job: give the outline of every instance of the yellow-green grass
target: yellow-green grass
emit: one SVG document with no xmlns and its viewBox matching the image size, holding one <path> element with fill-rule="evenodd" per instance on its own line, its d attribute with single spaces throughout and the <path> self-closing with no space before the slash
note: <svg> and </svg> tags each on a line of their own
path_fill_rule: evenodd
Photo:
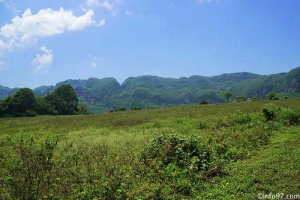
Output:
<svg viewBox="0 0 300 200">
<path fill-rule="evenodd" d="M 84 161 L 89 155 L 98 156 L 103 152 L 104 160 L 97 158 L 91 160 L 95 174 L 102 173 L 96 170 L 113 170 L 122 177 L 122 184 L 129 183 L 133 186 L 126 185 L 112 191 L 118 192 L 113 198 L 145 199 L 158 198 L 156 192 L 160 191 L 163 199 L 169 196 L 171 200 L 175 198 L 216 199 L 257 199 L 257 194 L 278 193 L 293 194 L 300 193 L 299 179 L 300 175 L 299 126 L 284 125 L 279 122 L 266 122 L 262 110 L 265 105 L 271 104 L 292 109 L 300 108 L 300 99 L 295 98 L 275 101 L 249 101 L 210 105 L 196 105 L 168 108 L 161 108 L 145 110 L 120 112 L 81 116 L 41 116 L 29 118 L 0 118 L 0 151 L 11 150 L 9 146 L 12 139 L 17 140 L 23 137 L 32 138 L 41 145 L 49 137 L 58 139 L 58 149 L 55 153 L 55 162 L 59 163 L 60 155 L 66 155 L 82 150 L 83 154 L 80 162 L 83 166 L 82 176 L 88 176 L 88 167 Z M 202 171 L 195 175 L 200 180 L 192 181 L 198 186 L 192 186 L 186 195 L 181 190 L 177 193 L 176 184 L 181 181 L 189 181 L 188 177 L 178 174 L 174 176 L 175 182 L 163 179 L 158 184 L 149 179 L 157 176 L 143 174 L 148 168 L 144 166 L 135 166 L 142 164 L 137 160 L 140 155 L 150 143 L 151 139 L 160 134 L 175 134 L 187 137 L 194 135 L 201 137 L 206 144 L 216 156 L 218 151 L 224 150 L 223 155 L 219 159 L 225 159 L 225 163 L 221 174 L 211 177 L 203 177 Z M 86 193 L 92 195 L 94 186 L 89 183 L 85 183 L 86 194 L 79 190 L 84 186 L 73 185 L 76 189 L 73 193 L 72 199 L 81 198 L 89 199 Z M 4 197 L 9 198 L 11 194 L 7 188 L 1 188 Z M 107 181 L 114 178 L 108 171 L 104 173 Z M 102 168 L 100 161 L 111 166 Z M 88 154 L 96 149 L 100 154 Z M 8 176 L 5 170 L 0 171 L 1 175 Z M 49 198 L 53 195 L 51 190 L 45 197 Z M 77 166 L 72 166 L 72 170 L 78 170 Z M 61 194 L 56 194 L 61 198 L 67 198 Z M 66 187 L 67 181 L 61 185 Z M 141 170 L 140 174 L 134 170 Z M 111 198 L 114 194 L 109 194 Z M 161 192 L 159 188 L 163 188 Z"/>
</svg>

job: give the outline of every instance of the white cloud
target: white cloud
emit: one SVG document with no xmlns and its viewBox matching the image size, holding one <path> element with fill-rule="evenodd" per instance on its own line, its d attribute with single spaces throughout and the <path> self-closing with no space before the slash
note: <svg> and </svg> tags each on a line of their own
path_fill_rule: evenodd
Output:
<svg viewBox="0 0 300 200">
<path fill-rule="evenodd" d="M 113 8 L 113 4 L 108 2 L 109 1 L 105 0 L 101 5 L 101 7 L 103 7 L 108 10 L 114 9 Z"/>
<path fill-rule="evenodd" d="M 98 0 L 87 0 L 86 3 L 86 5 L 90 8 L 95 8 L 102 7 L 106 9 L 107 10 L 112 10 L 114 6 L 113 3 L 111 3 L 106 0 L 101 2 Z"/>
<path fill-rule="evenodd" d="M 0 0 L 0 3 L 4 4 L 8 10 L 11 10 L 14 14 L 18 15 L 16 14 L 19 14 L 20 10 L 18 10 L 15 8 L 15 4 L 11 1 L 7 0 Z"/>
<path fill-rule="evenodd" d="M 64 33 L 66 31 L 71 31 L 82 30 L 87 27 L 93 25 L 97 25 L 93 19 L 94 13 L 92 9 L 88 10 L 84 15 L 76 17 L 71 11 L 65 10 L 61 7 L 59 10 L 45 9 L 40 10 L 37 14 L 32 14 L 30 9 L 26 10 L 21 17 L 18 16 L 12 19 L 12 23 L 2 26 L 0 30 L 0 36 L 2 37 L 5 44 L 6 48 L 10 49 L 14 49 L 16 47 L 22 47 L 27 44 L 37 41 L 39 37 L 47 37 L 55 35 Z"/>
<path fill-rule="evenodd" d="M 106 23 L 105 19 L 102 19 L 102 21 L 101 19 L 97 25 L 99 27 L 100 26 L 104 26 Z"/>
<path fill-rule="evenodd" d="M 36 70 L 39 71 L 45 71 L 49 65 L 51 65 L 53 61 L 53 54 L 51 49 L 48 49 L 44 46 L 43 45 L 40 49 L 44 54 L 42 55 L 38 54 L 36 55 L 34 60 L 33 61 L 34 64 L 36 64 Z"/>
<path fill-rule="evenodd" d="M 5 44 L 0 38 L 0 57 L 1 55 L 2 50 L 4 50 L 5 46 Z"/>
<path fill-rule="evenodd" d="M 97 0 L 87 0 L 86 3 L 88 7 L 96 7 L 100 5 L 99 1 Z"/>
<path fill-rule="evenodd" d="M 95 67 L 97 66 L 97 62 L 98 58 L 95 56 L 91 54 L 90 54 L 88 55 L 87 56 L 87 64 L 88 62 L 90 66 Z"/>
</svg>

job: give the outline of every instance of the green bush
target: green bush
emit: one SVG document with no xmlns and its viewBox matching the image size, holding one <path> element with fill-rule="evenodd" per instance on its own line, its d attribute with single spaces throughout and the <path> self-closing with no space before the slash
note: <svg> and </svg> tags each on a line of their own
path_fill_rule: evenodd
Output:
<svg viewBox="0 0 300 200">
<path fill-rule="evenodd" d="M 208 104 L 208 101 L 206 100 L 202 100 L 198 103 L 201 105 L 205 105 Z"/>
<path fill-rule="evenodd" d="M 271 121 L 275 119 L 276 117 L 275 112 L 275 108 L 276 110 L 275 106 L 274 106 L 270 104 L 268 105 L 266 105 L 262 110 L 263 113 L 266 120 L 267 121 Z"/>
<path fill-rule="evenodd" d="M 162 169 L 166 167 L 170 164 L 174 164 L 182 169 L 187 168 L 195 168 L 196 171 L 207 170 L 211 166 L 212 162 L 209 150 L 204 145 L 199 137 L 193 136 L 189 138 L 185 138 L 174 134 L 161 134 L 152 139 L 151 144 L 144 149 L 141 154 L 141 159 L 145 165 L 147 165 L 151 167 L 160 166 Z"/>
<path fill-rule="evenodd" d="M 233 122 L 239 124 L 247 124 L 251 122 L 252 120 L 252 119 L 251 115 L 247 113 L 243 113 L 240 111 L 236 111 L 232 116 L 232 118 L 231 116 Z"/>
<path fill-rule="evenodd" d="M 298 125 L 300 122 L 300 110 L 298 109 L 293 110 L 289 109 L 283 109 L 279 114 L 280 120 L 281 120 L 283 124 L 290 125 Z"/>
<path fill-rule="evenodd" d="M 41 199 L 50 191 L 49 188 L 53 187 L 51 180 L 54 178 L 54 174 L 51 172 L 54 166 L 53 153 L 56 147 L 57 143 L 57 139 L 53 138 L 47 138 L 43 144 L 41 144 L 32 137 L 25 137 L 24 138 L 22 134 L 20 137 L 14 140 L 10 140 L 11 148 L 3 155 L 5 159 L 1 167 L 7 170 L 4 186 L 8 189 L 11 199 L 18 199 L 22 196 L 22 199 Z"/>
<path fill-rule="evenodd" d="M 265 97 L 266 99 L 271 100 L 279 100 L 279 98 L 275 92 L 270 92 L 272 93 L 268 93 Z"/>
</svg>

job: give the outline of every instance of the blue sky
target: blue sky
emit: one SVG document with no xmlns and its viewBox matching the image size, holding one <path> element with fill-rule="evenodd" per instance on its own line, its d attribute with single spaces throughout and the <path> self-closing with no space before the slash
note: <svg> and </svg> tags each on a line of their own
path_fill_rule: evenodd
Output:
<svg viewBox="0 0 300 200">
<path fill-rule="evenodd" d="M 187 77 L 193 75 L 211 76 L 226 73 L 247 71 L 259 74 L 269 74 L 286 72 L 300 65 L 300 1 L 296 0 L 147 0 L 39 0 L 0 0 L 0 85 L 11 87 L 28 87 L 33 88 L 43 85 L 51 85 L 67 79 L 80 79 L 114 77 L 121 83 L 128 77 L 144 75 L 155 75 L 163 77 Z"/>
</svg>

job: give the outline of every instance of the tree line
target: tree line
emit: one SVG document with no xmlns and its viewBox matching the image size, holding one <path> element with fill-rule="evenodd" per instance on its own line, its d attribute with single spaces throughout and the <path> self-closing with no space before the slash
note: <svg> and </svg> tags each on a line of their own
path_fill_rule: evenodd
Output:
<svg viewBox="0 0 300 200">
<path fill-rule="evenodd" d="M 51 92 L 42 97 L 36 97 L 32 90 L 28 88 L 22 88 L 12 95 L 0 101 L 0 117 L 29 117 L 39 115 L 66 115 L 85 114 L 89 114 L 89 112 L 86 105 L 78 103 L 78 99 L 77 95 L 71 85 L 65 84 L 61 85 Z"/>
</svg>

